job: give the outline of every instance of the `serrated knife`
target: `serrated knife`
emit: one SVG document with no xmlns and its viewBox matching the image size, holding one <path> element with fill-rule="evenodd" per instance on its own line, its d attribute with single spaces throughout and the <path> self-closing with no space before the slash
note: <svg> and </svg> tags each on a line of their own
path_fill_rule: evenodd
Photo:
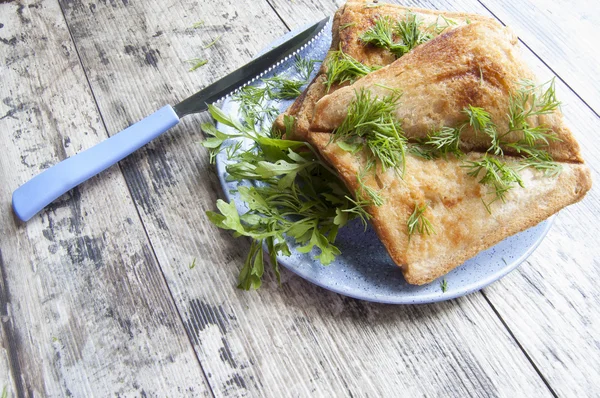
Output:
<svg viewBox="0 0 600 398">
<path fill-rule="evenodd" d="M 247 64 L 182 101 L 174 106 L 167 105 L 145 118 L 98 144 L 84 151 L 66 159 L 42 172 L 15 190 L 12 197 L 12 206 L 15 213 L 23 222 L 28 220 L 56 199 L 76 186 L 113 165 L 177 124 L 181 118 L 187 115 L 207 110 L 207 104 L 216 103 L 267 73 L 280 63 L 290 58 L 312 42 L 323 30 L 329 19 L 325 19 L 300 32 L 282 44 L 270 50 Z"/>
</svg>

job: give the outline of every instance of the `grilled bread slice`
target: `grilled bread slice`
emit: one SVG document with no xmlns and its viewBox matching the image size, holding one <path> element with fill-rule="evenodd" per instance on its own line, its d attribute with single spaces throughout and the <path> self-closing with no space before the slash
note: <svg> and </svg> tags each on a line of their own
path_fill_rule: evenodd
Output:
<svg viewBox="0 0 600 398">
<path fill-rule="evenodd" d="M 498 200 L 491 204 L 488 211 L 481 201 L 490 201 L 490 188 L 479 183 L 479 179 L 468 175 L 464 168 L 466 162 L 480 160 L 484 154 L 472 152 L 462 159 L 452 157 L 427 160 L 412 156 L 407 156 L 404 178 L 400 178 L 390 169 L 376 175 L 372 172 L 362 179 L 362 183 L 378 191 L 384 200 L 382 206 L 371 206 L 367 209 L 372 217 L 371 222 L 394 262 L 400 266 L 407 283 L 420 285 L 428 283 L 445 274 L 465 261 L 507 237 L 534 226 L 566 206 L 579 201 L 591 187 L 590 170 L 582 163 L 562 163 L 562 173 L 555 177 L 550 177 L 532 168 L 524 169 L 521 173 L 525 188 L 516 187 L 509 191 L 504 202 Z M 366 164 L 365 154 L 354 155 L 341 149 L 335 142 L 330 142 L 330 133 L 312 133 L 312 140 L 326 160 L 334 166 L 352 193 L 362 188 L 357 177 Z M 431 223 L 433 232 L 409 235 L 407 223 L 416 206 L 426 206 L 423 216 Z M 518 159 L 506 156 L 501 159 L 511 165 L 517 164 Z"/>
<path fill-rule="evenodd" d="M 409 154 L 405 156 L 406 164 L 402 176 L 388 168 L 385 172 L 381 166 L 367 168 L 367 148 L 354 154 L 342 149 L 332 138 L 330 132 L 340 125 L 348 113 L 349 105 L 361 89 L 380 97 L 389 95 L 390 90 L 398 90 L 403 93 L 394 112 L 409 139 L 426 137 L 432 130 L 443 126 L 454 127 L 465 120 L 464 108 L 469 105 L 486 108 L 499 131 L 508 131 L 510 98 L 519 79 L 534 77 L 517 55 L 517 38 L 507 29 L 494 22 L 483 21 L 456 28 L 420 46 L 388 66 L 370 74 L 351 85 L 325 96 L 316 104 L 309 140 L 328 162 L 332 164 L 352 193 L 367 187 L 379 192 L 384 202 L 381 206 L 370 205 L 367 209 L 372 217 L 371 222 L 391 257 L 402 269 L 408 283 L 425 284 L 446 273 L 477 253 L 512 235 L 535 225 L 565 207 L 580 200 L 591 187 L 590 172 L 581 157 L 578 144 L 564 123 L 559 110 L 527 120 L 531 127 L 544 125 L 561 139 L 544 147 L 562 167 L 562 172 L 552 177 L 530 167 L 523 167 L 521 156 L 511 156 L 511 147 L 503 146 L 504 156 L 498 157 L 486 152 L 490 146 L 490 137 L 465 127 L 460 136 L 465 157 L 457 158 L 453 155 L 427 160 Z M 515 184 L 502 200 L 494 200 L 494 188 L 480 183 L 483 174 L 469 175 L 466 166 L 485 157 L 497 159 L 519 171 L 523 187 Z M 432 224 L 432 233 L 409 233 L 408 222 L 417 207 L 423 210 L 422 216 Z M 509 134 L 504 138 L 515 141 L 522 138 L 516 134 Z"/>
<path fill-rule="evenodd" d="M 421 24 L 421 28 L 432 34 L 442 31 L 448 31 L 471 22 L 491 20 L 489 18 L 474 14 L 441 11 L 404 7 L 397 5 L 377 3 L 375 7 L 371 1 L 349 1 L 338 9 L 334 17 L 332 28 L 332 41 L 330 50 L 317 75 L 307 88 L 283 114 L 279 115 L 274 124 L 275 128 L 285 131 L 284 115 L 295 116 L 294 139 L 306 140 L 309 133 L 310 124 L 316 102 L 325 95 L 338 89 L 340 85 L 334 84 L 328 91 L 326 82 L 327 64 L 334 51 L 341 50 L 366 66 L 386 66 L 397 59 L 389 50 L 364 44 L 360 39 L 361 35 L 372 27 L 379 18 L 388 17 L 396 21 L 405 20 L 409 12 L 414 13 Z"/>
<path fill-rule="evenodd" d="M 360 79 L 351 86 L 343 87 L 317 101 L 310 129 L 317 131 L 332 131 L 340 125 L 347 114 L 348 107 L 360 90 L 369 90 L 373 97 L 384 97 L 390 95 L 390 90 L 399 90 L 402 94 L 395 113 L 398 120 L 402 120 L 405 133 L 408 138 L 425 138 L 431 131 L 446 126 L 455 127 L 465 120 L 464 108 L 470 105 L 483 108 L 488 111 L 499 132 L 509 132 L 509 104 L 512 96 L 519 91 L 521 82 L 535 80 L 533 74 L 519 56 L 517 38 L 510 30 L 493 21 L 477 22 L 451 30 L 420 46 L 391 64 Z M 544 125 L 549 128 L 558 139 L 551 142 L 547 150 L 556 161 L 582 162 L 578 144 L 568 127 L 564 123 L 561 114 L 559 110 L 552 113 L 528 118 L 529 127 Z M 461 132 L 461 143 L 464 151 L 485 151 L 491 146 L 491 138 L 468 127 Z M 517 131 L 504 136 L 503 141 L 516 142 L 524 137 Z M 504 153 L 517 155 L 516 151 L 507 146 Z"/>
</svg>

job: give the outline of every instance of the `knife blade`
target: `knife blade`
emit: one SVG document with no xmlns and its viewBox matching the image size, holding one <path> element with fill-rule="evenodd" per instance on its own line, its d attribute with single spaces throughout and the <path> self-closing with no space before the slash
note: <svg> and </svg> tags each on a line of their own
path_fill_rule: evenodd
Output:
<svg viewBox="0 0 600 398">
<path fill-rule="evenodd" d="M 175 105 L 167 105 L 133 125 L 88 149 L 64 160 L 44 171 L 22 185 L 13 192 L 12 201 L 13 211 L 21 221 L 27 221 L 49 204 L 68 191 L 113 165 L 177 124 L 181 117 L 206 110 L 209 103 L 216 103 L 263 76 L 279 64 L 284 62 L 310 44 L 321 34 L 330 18 L 326 18 L 321 21 L 300 32 L 282 44 L 276 47 Z"/>
</svg>

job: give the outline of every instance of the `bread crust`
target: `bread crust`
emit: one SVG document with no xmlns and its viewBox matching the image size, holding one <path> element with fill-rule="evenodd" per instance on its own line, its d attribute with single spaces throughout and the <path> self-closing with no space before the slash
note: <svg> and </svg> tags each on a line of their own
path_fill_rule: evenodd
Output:
<svg viewBox="0 0 600 398">
<path fill-rule="evenodd" d="M 406 17 L 408 11 L 414 12 L 423 22 L 424 26 L 434 25 L 440 16 L 453 20 L 457 25 L 448 25 L 447 30 L 466 24 L 466 21 L 486 21 L 492 19 L 474 14 L 440 11 L 417 8 L 412 8 L 389 4 L 380 4 L 376 7 L 366 7 L 371 2 L 363 1 L 349 1 L 338 9 L 334 16 L 332 27 L 332 43 L 326 60 L 330 57 L 332 52 L 340 49 L 344 52 L 368 66 L 385 66 L 396 60 L 395 56 L 387 50 L 369 45 L 365 46 L 360 40 L 360 36 L 374 25 L 377 19 L 383 16 L 388 16 L 395 20 L 400 20 Z M 326 83 L 327 62 L 325 61 L 321 66 L 316 76 L 306 89 L 285 112 L 277 117 L 274 123 L 274 127 L 281 131 L 285 131 L 284 115 L 295 116 L 295 136 L 290 138 L 302 140 L 307 140 L 313 115 L 315 104 L 328 93 L 332 93 L 349 84 L 334 85 L 327 91 Z"/>
<path fill-rule="evenodd" d="M 366 209 L 372 216 L 371 223 L 394 262 L 401 267 L 407 283 L 419 285 L 426 284 L 447 273 L 478 253 L 496 244 L 507 237 L 532 227 L 563 208 L 580 200 L 591 187 L 591 177 L 589 169 L 584 164 L 572 163 L 562 163 L 563 171 L 556 177 L 551 177 L 531 168 L 524 169 L 521 173 L 525 187 L 516 186 L 508 194 L 505 202 L 498 200 L 490 205 L 491 214 L 481 201 L 489 202 L 494 197 L 487 187 L 479 183 L 477 178 L 468 176 L 464 168 L 464 161 L 476 161 L 484 155 L 470 152 L 465 159 L 457 159 L 451 156 L 446 159 L 426 160 L 412 156 L 407 157 L 404 178 L 400 177 L 390 170 L 376 174 L 370 173 L 362 179 L 368 186 L 379 191 L 385 202 L 382 206 L 370 206 Z M 355 192 L 360 188 L 356 177 L 365 166 L 365 154 L 354 155 L 341 149 L 335 142 L 330 142 L 330 133 L 312 133 L 311 140 L 325 159 L 333 165 L 351 192 Z M 436 231 L 430 235 L 413 234 L 409 239 L 407 222 L 416 205 L 428 204 L 425 215 Z M 517 164 L 518 159 L 506 156 L 501 159 L 511 165 Z"/>
<path fill-rule="evenodd" d="M 409 138 L 423 138 L 434 128 L 457 125 L 466 119 L 462 111 L 466 105 L 480 106 L 490 112 L 500 132 L 506 129 L 509 96 L 519 79 L 533 79 L 533 75 L 519 57 L 516 37 L 510 30 L 487 18 L 459 13 L 443 13 L 411 8 L 421 19 L 442 14 L 451 19 L 469 18 L 473 23 L 454 28 L 396 60 L 387 51 L 364 46 L 359 40 L 360 34 L 373 25 L 378 15 L 405 15 L 408 9 L 390 4 L 366 10 L 364 2 L 349 2 L 336 13 L 333 49 L 339 48 L 367 65 L 387 62 L 387 66 L 345 87 L 332 87 L 330 93 L 325 92 L 325 65 L 304 93 L 286 113 L 295 115 L 297 139 L 307 139 L 336 170 L 351 192 L 357 192 L 360 187 L 357 177 L 365 168 L 367 155 L 364 151 L 354 154 L 342 150 L 331 138 L 330 132 L 342 122 L 357 89 L 364 88 L 379 96 L 389 95 L 389 87 L 402 90 L 403 96 L 396 114 Z M 520 172 L 525 188 L 517 186 L 508 192 L 504 203 L 500 199 L 490 205 L 491 214 L 481 201 L 490 202 L 494 196 L 489 187 L 479 183 L 479 178 L 468 176 L 463 162 L 480 160 L 491 144 L 488 138 L 467 128 L 461 134 L 461 145 L 466 154 L 464 160 L 453 157 L 427 160 L 408 155 L 403 177 L 377 167 L 361 177 L 364 184 L 380 192 L 384 205 L 367 207 L 374 228 L 393 261 L 400 267 L 408 283 L 420 285 L 428 283 L 450 271 L 478 253 L 496 244 L 507 237 L 532 227 L 567 206 L 581 200 L 591 187 L 591 175 L 580 154 L 579 145 L 563 121 L 560 111 L 527 121 L 533 126 L 545 124 L 562 140 L 550 144 L 549 153 L 562 164 L 563 171 L 556 177 L 545 176 L 542 172 L 527 167 Z M 425 215 L 436 232 L 430 235 L 413 234 L 409 236 L 407 222 L 417 205 L 427 204 Z M 510 150 L 506 148 L 503 162 L 516 166 L 519 159 L 510 155 Z M 504 138 L 514 141 L 522 138 L 514 134 Z M 356 22 L 351 28 L 340 30 L 343 25 Z"/>
<path fill-rule="evenodd" d="M 398 120 L 402 120 L 404 132 L 408 138 L 424 138 L 432 131 L 445 126 L 454 127 L 465 121 L 464 108 L 470 105 L 483 108 L 489 112 L 499 132 L 509 132 L 509 97 L 518 90 L 520 81 L 526 80 L 535 81 L 534 75 L 520 58 L 517 38 L 511 30 L 493 21 L 482 21 L 459 27 L 443 34 L 420 46 L 391 64 L 362 78 L 352 85 L 340 89 L 321 98 L 316 104 L 310 129 L 316 131 L 332 131 L 341 124 L 347 113 L 349 105 L 359 90 L 369 90 L 373 96 L 382 97 L 390 95 L 390 88 L 400 90 L 402 94 L 395 113 Z M 550 114 L 529 118 L 528 123 L 533 127 L 541 125 L 547 126 L 560 140 L 550 142 L 546 149 L 556 161 L 582 162 L 579 146 L 568 127 L 564 123 L 559 109 Z M 464 151 L 477 151 L 484 152 L 491 146 L 491 138 L 468 127 L 461 132 L 461 144 Z M 502 138 L 506 142 L 515 142 L 523 138 L 521 133 L 513 132 Z M 506 148 L 506 154 L 519 155 L 514 149 Z"/>
</svg>

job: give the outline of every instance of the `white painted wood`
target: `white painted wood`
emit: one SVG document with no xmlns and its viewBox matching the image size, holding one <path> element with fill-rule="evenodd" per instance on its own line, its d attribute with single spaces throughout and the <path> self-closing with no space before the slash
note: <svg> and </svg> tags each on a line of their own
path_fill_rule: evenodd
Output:
<svg viewBox="0 0 600 398">
<path fill-rule="evenodd" d="M 41 396 L 178 395 L 197 396 L 210 395 L 203 374 L 159 269 L 118 166 L 111 169 L 60 199 L 26 224 L 19 222 L 10 209 L 11 191 L 46 167 L 107 137 L 57 1 L 48 1 L 1 2 L 0 7 L 0 100 L 0 201 L 0 246 L 2 345 L 0 364 L 10 363 L 11 374 L 5 378 L 5 365 L 0 365 L 0 384 L 6 381 L 17 396 Z"/>
<path fill-rule="evenodd" d="M 285 271 L 281 287 L 269 278 L 259 292 L 242 292 L 235 288 L 237 274 L 249 244 L 211 226 L 204 214 L 222 193 L 215 172 L 199 142 L 203 138 L 198 126 L 207 116 L 187 117 L 179 127 L 100 176 L 87 183 L 26 225 L 17 223 L 9 211 L 0 212 L 0 262 L 2 271 L 2 344 L 5 366 L 11 368 L 13 391 L 49 395 L 157 395 L 276 396 L 506 396 L 593 395 L 598 373 L 598 296 L 592 285 L 597 278 L 597 247 L 586 237 L 594 235 L 599 212 L 596 189 L 581 203 L 560 214 L 550 234 L 526 264 L 482 293 L 438 305 L 396 306 L 369 304 L 327 292 Z M 201 1 L 181 0 L 64 1 L 60 3 L 83 65 L 83 72 L 58 5 L 51 1 L 0 4 L 0 99 L 11 98 L 0 103 L 0 132 L 0 197 L 8 210 L 11 191 L 44 166 L 100 141 L 106 134 L 98 114 L 111 135 L 167 103 L 174 103 L 249 60 L 254 53 L 287 30 L 333 13 L 340 0 Z M 597 178 L 598 150 L 592 131 L 598 130 L 598 120 L 564 85 L 558 85 L 568 123 L 572 125 Z M 404 4 L 485 13 L 485 9 L 478 1 L 430 1 Z M 208 64 L 191 73 L 186 59 L 207 58 Z M 87 75 L 99 114 L 88 89 Z M 197 30 L 190 26 L 204 20 Z"/>
</svg>

